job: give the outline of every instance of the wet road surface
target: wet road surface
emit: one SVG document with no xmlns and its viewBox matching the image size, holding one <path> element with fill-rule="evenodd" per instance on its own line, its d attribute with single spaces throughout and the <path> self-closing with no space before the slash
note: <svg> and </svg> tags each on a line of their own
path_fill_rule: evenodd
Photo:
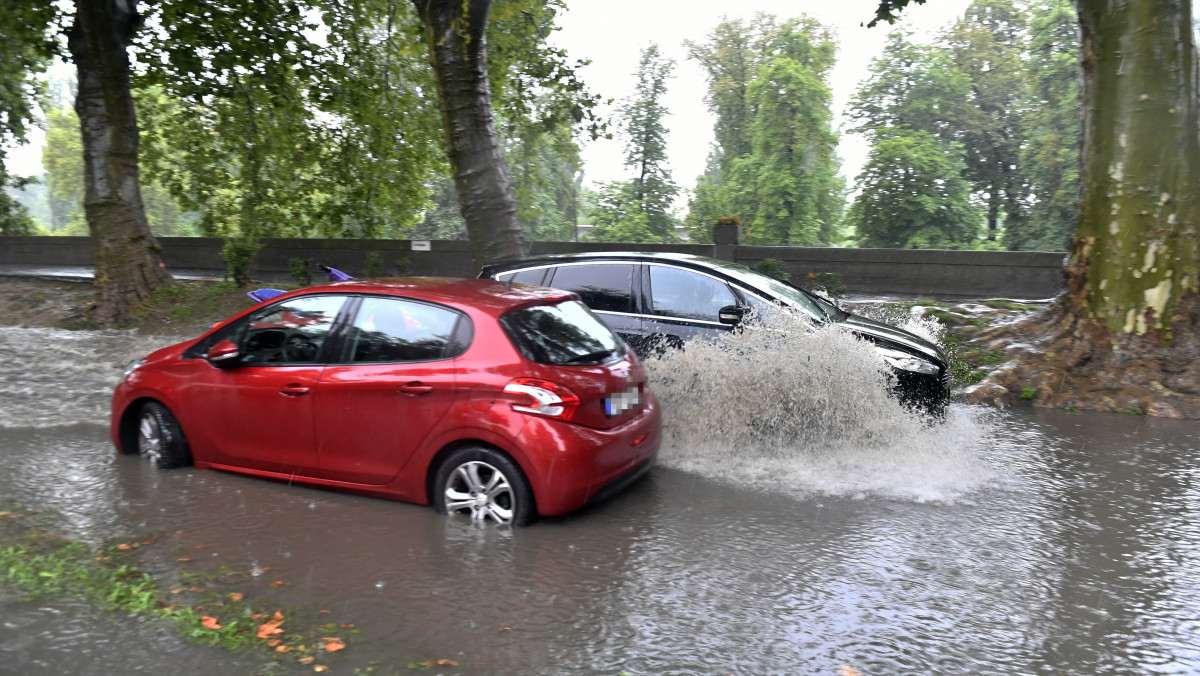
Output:
<svg viewBox="0 0 1200 676">
<path fill-rule="evenodd" d="M 567 517 L 516 530 L 479 529 L 422 507 L 188 468 L 163 472 L 113 450 L 105 424 L 106 395 L 126 358 L 147 351 L 146 340 L 122 334 L 92 335 L 89 341 L 34 329 L 0 329 L 0 496 L 61 514 L 70 535 L 90 541 L 163 532 L 147 564 L 226 572 L 220 579 L 228 588 L 291 607 L 327 610 L 332 621 L 356 624 L 359 632 L 330 674 L 371 668 L 404 674 L 409 661 L 452 660 L 428 673 L 501 674 L 835 674 L 846 665 L 859 674 L 1125 674 L 1200 673 L 1200 422 L 1032 410 L 995 412 L 956 405 L 945 426 L 891 443 L 829 441 L 829 446 L 755 464 L 731 465 L 731 452 L 673 450 L 647 478 L 612 501 Z M 0 673 L 251 673 L 254 661 L 183 642 L 152 624 L 96 613 L 69 601 L 23 602 L 0 594 Z"/>
</svg>

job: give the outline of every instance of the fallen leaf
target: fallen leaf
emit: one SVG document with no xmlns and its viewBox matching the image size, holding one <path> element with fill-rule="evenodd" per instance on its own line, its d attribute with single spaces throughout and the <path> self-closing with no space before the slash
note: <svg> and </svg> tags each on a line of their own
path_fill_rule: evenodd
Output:
<svg viewBox="0 0 1200 676">
<path fill-rule="evenodd" d="M 231 599 L 236 602 L 244 599 L 244 593 L 234 592 L 229 595 Z"/>
<path fill-rule="evenodd" d="M 447 659 L 440 659 L 436 661 L 436 665 L 443 666 L 458 666 L 457 662 Z"/>
<path fill-rule="evenodd" d="M 272 621 L 260 625 L 257 632 L 257 638 L 264 639 L 274 635 L 283 633 L 283 630 L 279 628 L 281 623 Z"/>
<path fill-rule="evenodd" d="M 176 595 L 181 593 L 184 591 L 181 587 L 170 591 L 171 595 Z"/>
<path fill-rule="evenodd" d="M 202 616 L 201 621 L 202 626 L 208 629 L 215 630 L 221 629 L 223 628 L 219 621 L 215 618 L 210 616 Z"/>
<path fill-rule="evenodd" d="M 339 639 L 333 639 L 328 641 L 323 647 L 326 652 L 336 652 L 342 650 L 347 646 Z"/>
<path fill-rule="evenodd" d="M 855 669 L 848 665 L 842 665 L 838 671 L 838 676 L 858 676 L 858 673 Z"/>
<path fill-rule="evenodd" d="M 127 550 L 131 549 L 131 545 L 123 543 L 117 545 L 117 549 L 122 550 Z"/>
<path fill-rule="evenodd" d="M 261 613 L 254 613 L 250 615 L 250 619 L 255 620 L 261 619 L 264 615 Z"/>
<path fill-rule="evenodd" d="M 272 586 L 282 586 L 286 583 L 285 582 L 279 580 L 272 582 Z"/>
<path fill-rule="evenodd" d="M 316 659 L 311 656 L 307 656 L 299 659 L 299 663 L 304 664 L 310 664 Z"/>
<path fill-rule="evenodd" d="M 281 653 L 286 653 L 291 651 L 293 649 L 289 646 L 283 645 L 279 645 L 275 647 L 275 651 Z"/>
<path fill-rule="evenodd" d="M 352 623 L 345 623 L 340 625 L 341 628 L 353 628 L 355 625 Z"/>
<path fill-rule="evenodd" d="M 326 665 L 315 665 L 314 667 L 314 671 L 317 672 L 323 672 L 328 670 L 330 668 Z"/>
<path fill-rule="evenodd" d="M 274 647 L 280 644 L 281 643 L 281 639 L 270 639 L 267 644 L 270 647 Z"/>
<path fill-rule="evenodd" d="M 178 562 L 189 562 L 193 560 L 192 558 L 188 557 L 184 556 L 186 557 L 180 557 L 175 560 Z"/>
</svg>

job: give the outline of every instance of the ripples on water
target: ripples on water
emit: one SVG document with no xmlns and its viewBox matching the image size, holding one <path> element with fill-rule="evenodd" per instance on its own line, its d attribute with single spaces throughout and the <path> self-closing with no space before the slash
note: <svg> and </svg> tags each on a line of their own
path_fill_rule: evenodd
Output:
<svg viewBox="0 0 1200 676">
<path fill-rule="evenodd" d="M 899 499 L 947 501 L 976 488 L 993 477 L 984 453 L 993 429 L 988 415 L 976 408 L 952 406 L 944 423 L 931 424 L 901 406 L 886 393 L 891 376 L 871 344 L 838 327 L 813 330 L 798 320 L 779 318 L 769 324 L 753 323 L 716 341 L 691 341 L 686 350 L 669 352 L 648 362 L 651 386 L 664 410 L 664 446 L 660 454 L 663 465 L 710 477 L 804 497 L 813 493 L 854 496 L 876 495 Z M 919 320 L 911 326 L 932 334 Z"/>
<path fill-rule="evenodd" d="M 131 331 L 71 331 L 41 328 L 0 327 L 0 421 L 0 428 L 30 427 L 41 428 L 87 423 L 107 423 L 113 390 L 125 365 L 160 347 L 178 342 L 180 338 L 157 336 L 140 336 Z"/>
<path fill-rule="evenodd" d="M 667 415 L 662 467 L 612 501 L 523 530 L 478 529 L 421 507 L 188 468 L 163 473 L 113 450 L 106 428 L 109 395 L 123 365 L 173 338 L 0 328 L 0 495 L 65 515 L 73 534 L 94 541 L 151 531 L 165 533 L 148 565 L 212 572 L 229 565 L 217 583 L 283 607 L 321 608 L 360 630 L 334 672 L 401 672 L 410 661 L 452 658 L 461 674 L 835 674 L 846 664 L 860 674 L 1093 674 L 1200 673 L 1200 426 L 1193 422 L 1032 410 L 992 412 L 955 404 L 945 424 L 928 426 L 883 395 L 886 374 L 870 347 L 841 332 L 753 334 L 721 350 L 702 344 L 648 364 Z M 192 651 L 150 625 L 99 618 L 73 603 L 27 604 L 0 597 L 0 673 L 81 673 L 79 655 L 95 658 L 98 673 L 250 673 L 221 651 Z"/>
</svg>

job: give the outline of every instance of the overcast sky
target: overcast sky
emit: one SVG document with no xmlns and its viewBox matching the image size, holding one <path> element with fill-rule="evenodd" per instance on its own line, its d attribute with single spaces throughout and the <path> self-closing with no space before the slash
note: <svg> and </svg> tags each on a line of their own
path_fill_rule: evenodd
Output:
<svg viewBox="0 0 1200 676">
<path fill-rule="evenodd" d="M 669 159 L 675 183 L 686 190 L 694 187 L 696 177 L 702 173 L 713 137 L 713 120 L 703 101 L 707 86 L 704 74 L 698 63 L 688 60 L 684 40 L 705 42 L 724 17 L 749 19 L 759 12 L 775 15 L 780 20 L 806 15 L 834 30 L 838 43 L 837 64 L 831 75 L 834 99 L 835 125 L 842 125 L 842 111 L 861 80 L 865 78 L 871 59 L 881 52 L 889 31 L 904 27 L 917 32 L 918 39 L 931 39 L 964 13 L 970 0 L 934 0 L 924 5 L 909 5 L 895 26 L 880 25 L 870 29 L 861 25 L 871 19 L 877 2 L 870 0 L 741 0 L 737 2 L 706 0 L 568 0 L 568 9 L 560 18 L 561 29 L 550 38 L 573 58 L 592 60 L 581 76 L 594 93 L 617 101 L 605 114 L 612 120 L 624 98 L 632 95 L 642 48 L 657 42 L 662 53 L 676 61 L 675 75 L 668 83 L 666 104 L 671 113 L 667 120 Z M 627 179 L 632 176 L 622 165 L 622 145 L 617 139 L 590 143 L 583 148 L 585 180 L 590 183 Z M 865 160 L 867 149 L 860 139 L 844 135 L 838 150 L 849 184 Z"/>
</svg>

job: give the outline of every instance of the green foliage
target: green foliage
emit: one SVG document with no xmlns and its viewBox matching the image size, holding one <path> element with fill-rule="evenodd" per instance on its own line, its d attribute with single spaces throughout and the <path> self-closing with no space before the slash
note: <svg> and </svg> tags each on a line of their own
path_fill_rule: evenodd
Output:
<svg viewBox="0 0 1200 676">
<path fill-rule="evenodd" d="M 894 248 L 969 248 L 973 242 L 979 219 L 978 210 L 970 204 L 970 186 L 963 177 L 962 155 L 958 147 L 944 142 L 927 132 L 909 129 L 897 129 L 886 132 L 881 129 L 874 134 L 875 141 L 858 181 L 861 191 L 850 210 L 846 221 L 857 230 L 859 246 Z"/>
<path fill-rule="evenodd" d="M 239 3 L 226 0 L 200 5 L 182 0 L 169 0 L 151 7 L 169 38 L 142 35 L 148 70 L 139 81 L 145 173 L 161 180 L 186 208 L 205 212 L 200 228 L 208 235 L 357 237 L 465 238 L 466 232 L 442 150 L 443 132 L 422 26 L 411 4 L 375 0 Z M 573 236 L 578 152 L 572 132 L 599 135 L 605 128 L 592 112 L 599 100 L 587 92 L 563 50 L 551 48 L 545 40 L 563 6 L 555 0 L 515 0 L 493 5 L 488 31 L 489 67 L 493 107 L 515 185 L 519 218 L 534 239 L 561 239 Z M 319 43 L 310 39 L 316 30 L 326 37 Z"/>
<path fill-rule="evenodd" d="M 883 54 L 872 62 L 871 75 L 855 95 L 847 113 L 872 143 L 866 163 L 856 180 L 860 192 L 847 214 L 847 224 L 856 229 L 858 246 L 898 248 L 969 248 L 975 243 L 981 213 L 971 203 L 971 187 L 964 177 L 966 170 L 964 149 L 954 138 L 959 121 L 966 116 L 961 103 L 969 99 L 971 80 L 954 66 L 949 54 L 939 48 L 915 44 L 907 34 L 898 31 L 891 34 Z"/>
<path fill-rule="evenodd" d="M 753 268 L 767 275 L 783 281 L 790 281 L 790 274 L 787 270 L 786 265 L 779 259 L 768 258 L 760 261 L 753 266 Z"/>
<path fill-rule="evenodd" d="M 366 256 L 364 277 L 371 278 L 377 278 L 382 276 L 384 265 L 382 256 L 377 251 L 369 251 Z"/>
<path fill-rule="evenodd" d="M 709 172 L 697 178 L 697 185 L 691 192 L 688 208 L 688 213 L 683 222 L 683 227 L 690 242 L 697 243 L 713 243 L 713 227 L 721 218 L 727 218 L 732 211 L 727 191 L 722 190 L 720 171 L 715 165 L 719 151 L 714 151 L 709 158 Z M 741 225 L 741 220 L 734 217 L 737 221 L 737 225 Z"/>
<path fill-rule="evenodd" d="M 42 163 L 46 170 L 45 176 L 50 219 L 49 228 L 53 234 L 85 235 L 89 232 L 83 208 L 84 184 L 83 150 L 78 117 L 71 108 L 49 108 L 46 112 L 48 125 L 45 145 L 42 150 Z M 195 236 L 200 214 L 193 212 L 184 212 L 176 201 L 159 182 L 143 176 L 141 183 L 141 192 L 145 214 L 152 233 L 159 236 Z"/>
<path fill-rule="evenodd" d="M 233 278 L 239 287 L 244 286 L 251 281 L 250 276 L 254 258 L 261 245 L 260 241 L 254 238 L 244 237 L 229 237 L 224 243 L 221 255 L 227 266 L 227 275 Z"/>
<path fill-rule="evenodd" d="M 1082 119 L 1078 57 L 1078 24 L 1073 5 L 1069 0 L 1048 0 L 1031 5 L 1030 39 L 1027 65 L 1030 109 L 1026 116 L 1028 141 L 1021 151 L 1020 166 L 1028 186 L 1031 204 L 1024 219 L 1006 224 L 1003 242 L 1009 250 L 1069 251 L 1079 190 L 1079 175 Z"/>
<path fill-rule="evenodd" d="M 1026 400 L 1031 400 L 1035 399 L 1037 395 L 1037 391 L 1033 387 L 1026 385 L 1022 390 L 1021 395 L 1021 399 Z"/>
<path fill-rule="evenodd" d="M 964 150 L 965 178 L 970 182 L 977 197 L 985 205 L 986 241 L 996 241 L 1002 223 L 1015 224 L 1024 219 L 1024 205 L 1027 189 L 1021 172 L 1017 171 L 1022 144 L 1025 140 L 1026 82 L 1025 60 L 1028 17 L 1012 0 L 975 0 L 945 36 L 944 43 L 958 71 L 972 82 L 972 96 L 965 101 L 962 113 L 951 130 L 953 139 L 961 143 Z"/>
<path fill-rule="evenodd" d="M 962 161 L 949 159 L 944 168 L 967 181 L 973 213 L 969 228 L 899 237 L 901 231 L 925 220 L 872 225 L 868 230 L 893 232 L 892 245 L 993 249 L 1065 249 L 1073 226 L 1079 187 L 1079 154 L 1081 122 L 1078 25 L 1072 4 L 1063 0 L 1023 5 L 1010 0 L 975 0 L 935 45 L 917 45 L 903 31 L 890 34 L 885 52 L 872 63 L 872 74 L 852 99 L 849 114 L 880 155 L 890 154 L 879 148 L 909 129 L 928 133 L 944 144 L 943 154 L 958 154 Z M 861 177 L 858 186 L 878 200 L 884 187 L 872 184 L 878 173 Z M 884 177 L 891 189 L 903 189 L 911 184 Z M 861 220 L 863 209 L 857 206 L 850 211 L 850 221 Z M 891 200 L 911 200 L 910 193 L 892 192 Z M 879 18 L 886 19 L 892 10 L 881 6 Z M 918 191 L 918 199 L 935 191 Z M 960 211 L 955 203 L 946 207 Z"/>
<path fill-rule="evenodd" d="M 22 189 L 28 180 L 8 174 L 4 164 L 7 150 L 26 141 L 29 129 L 37 124 L 36 103 L 44 92 L 44 85 L 39 76 L 59 49 L 55 34 L 56 25 L 60 17 L 57 5 L 43 0 L 7 0 L 0 14 L 0 92 L 0 235 L 31 235 L 36 228 L 27 211 L 6 189 Z"/>
<path fill-rule="evenodd" d="M 709 74 L 709 89 L 706 100 L 717 119 L 715 133 L 718 146 L 705 177 L 700 178 L 693 197 L 687 228 L 701 236 L 714 214 L 737 213 L 745 221 L 744 242 L 751 244 L 812 246 L 828 245 L 839 240 L 844 187 L 835 153 L 838 138 L 832 128 L 831 95 L 828 79 L 837 46 L 830 31 L 812 19 L 800 18 L 778 24 L 773 17 L 761 15 L 751 22 L 727 21 L 718 26 L 706 44 L 689 43 L 690 57 L 700 62 Z"/>
<path fill-rule="evenodd" d="M 671 76 L 675 63 L 661 54 L 656 44 L 643 50 L 636 77 L 637 81 L 635 93 L 628 101 L 622 116 L 622 133 L 625 138 L 625 166 L 635 174 L 630 181 L 612 183 L 602 188 L 591 212 L 591 218 L 594 229 L 588 236 L 592 241 L 649 243 L 675 241 L 675 220 L 670 211 L 672 202 L 678 191 L 667 168 L 665 117 L 667 113 L 663 99 L 666 92 L 666 81 Z"/>
<path fill-rule="evenodd" d="M 309 260 L 295 257 L 288 259 L 289 273 L 296 285 L 300 287 L 307 287 L 312 285 L 312 275 Z"/>
</svg>

